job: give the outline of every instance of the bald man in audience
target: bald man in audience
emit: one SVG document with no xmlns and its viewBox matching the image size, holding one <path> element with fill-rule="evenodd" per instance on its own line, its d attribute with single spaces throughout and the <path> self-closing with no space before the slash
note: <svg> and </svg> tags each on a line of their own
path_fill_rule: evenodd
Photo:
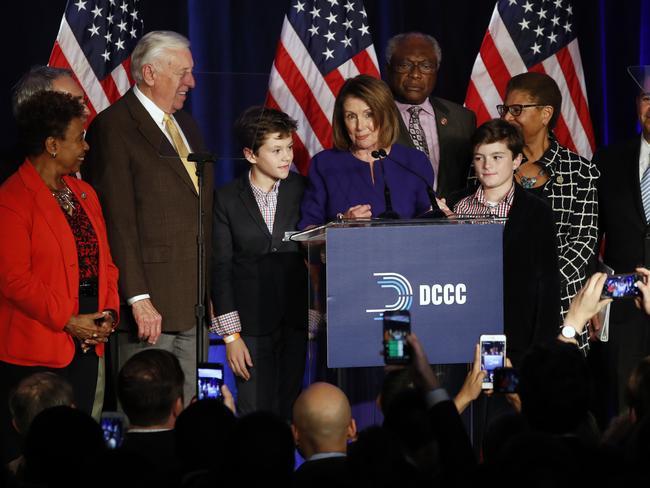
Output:
<svg viewBox="0 0 650 488">
<path fill-rule="evenodd" d="M 295 473 L 294 486 L 326 486 L 330 487 L 342 485 L 346 477 L 345 462 L 348 441 L 356 437 L 356 424 L 352 416 L 350 403 L 344 392 L 335 386 L 327 383 L 317 382 L 301 393 L 294 404 L 292 430 L 296 445 L 306 461 Z"/>
</svg>

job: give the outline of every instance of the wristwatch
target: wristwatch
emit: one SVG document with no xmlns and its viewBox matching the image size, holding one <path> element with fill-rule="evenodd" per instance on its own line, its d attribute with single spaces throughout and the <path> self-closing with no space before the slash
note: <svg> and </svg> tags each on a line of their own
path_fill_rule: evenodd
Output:
<svg viewBox="0 0 650 488">
<path fill-rule="evenodd" d="M 574 327 L 570 325 L 566 325 L 562 327 L 561 332 L 562 336 L 568 339 L 573 339 L 576 337 L 577 333 Z"/>
<path fill-rule="evenodd" d="M 579 349 L 585 357 L 586 357 L 590 348 L 589 345 L 589 334 L 588 327 L 585 327 L 581 333 L 578 333 L 574 327 L 570 325 L 564 325 L 561 329 L 562 336 L 568 339 L 575 339 L 577 343 Z"/>
</svg>

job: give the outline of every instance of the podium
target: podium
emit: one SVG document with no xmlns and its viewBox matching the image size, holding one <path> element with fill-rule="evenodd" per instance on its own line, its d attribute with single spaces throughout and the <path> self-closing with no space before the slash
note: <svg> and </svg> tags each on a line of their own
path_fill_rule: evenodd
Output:
<svg viewBox="0 0 650 488">
<path fill-rule="evenodd" d="M 326 316 L 326 355 L 328 368 L 348 368 L 382 366 L 382 317 L 385 310 L 410 310 L 412 331 L 420 338 L 431 364 L 469 363 L 473 361 L 473 350 L 481 334 L 498 334 L 503 332 L 503 282 L 502 237 L 505 219 L 455 219 L 338 221 L 292 235 L 292 239 L 306 244 L 310 266 L 310 309 L 319 311 Z"/>
</svg>

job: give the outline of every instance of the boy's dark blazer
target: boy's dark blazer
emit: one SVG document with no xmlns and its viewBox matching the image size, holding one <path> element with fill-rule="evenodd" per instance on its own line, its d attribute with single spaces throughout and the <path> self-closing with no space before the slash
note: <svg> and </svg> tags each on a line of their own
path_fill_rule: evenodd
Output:
<svg viewBox="0 0 650 488">
<path fill-rule="evenodd" d="M 304 177 L 292 172 L 280 184 L 272 236 L 269 232 L 250 187 L 248 171 L 242 177 L 218 189 L 215 193 L 213 217 L 212 298 L 216 316 L 238 310 L 242 326 L 242 334 L 256 336 L 268 334 L 281 325 L 296 328 L 305 328 L 307 324 L 307 308 L 308 298 L 307 271 L 302 251 L 298 242 L 282 242 L 286 231 L 295 231 L 299 216 L 300 204 L 305 185 Z"/>
<path fill-rule="evenodd" d="M 544 200 L 525 190 L 515 183 L 515 190 L 513 202 L 503 234 L 504 331 L 508 339 L 507 352 L 514 365 L 518 365 L 524 353 L 532 344 L 553 339 L 559 334 L 560 300 L 560 280 L 555 223 L 552 209 Z M 476 190 L 466 190 L 451 196 L 448 202 L 450 209 L 463 198 L 471 194 Z"/>
</svg>

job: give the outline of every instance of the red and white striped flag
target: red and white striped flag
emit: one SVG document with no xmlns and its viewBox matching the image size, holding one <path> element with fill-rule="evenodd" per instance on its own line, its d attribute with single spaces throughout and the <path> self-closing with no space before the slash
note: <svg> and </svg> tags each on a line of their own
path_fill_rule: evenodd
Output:
<svg viewBox="0 0 650 488">
<path fill-rule="evenodd" d="M 48 64 L 50 66 L 64 68 L 71 70 L 84 91 L 90 115 L 86 123 L 89 124 L 94 116 L 120 98 L 134 84 L 130 71 L 130 55 L 143 31 L 143 23 L 137 6 L 138 0 L 110 0 L 78 1 L 68 0 L 57 37 Z"/>
<path fill-rule="evenodd" d="M 367 74 L 380 78 L 378 63 L 370 32 L 366 13 L 361 0 L 334 1 L 330 0 L 292 0 L 289 13 L 285 16 L 282 31 L 270 77 L 266 105 L 283 111 L 298 121 L 298 129 L 294 141 L 294 162 L 301 173 L 306 174 L 310 158 L 321 150 L 331 147 L 332 133 L 331 123 L 335 98 L 344 81 L 359 74 Z"/>
<path fill-rule="evenodd" d="M 527 71 L 544 72 L 555 79 L 563 96 L 560 116 L 554 131 L 560 143 L 588 159 L 592 157 L 595 146 L 593 130 L 589 112 L 584 76 L 571 3 L 566 0 L 499 0 L 496 5 L 472 72 L 471 79 L 464 104 L 476 113 L 479 124 L 498 116 L 496 105 L 503 103 L 507 82 L 513 76 Z"/>
</svg>

